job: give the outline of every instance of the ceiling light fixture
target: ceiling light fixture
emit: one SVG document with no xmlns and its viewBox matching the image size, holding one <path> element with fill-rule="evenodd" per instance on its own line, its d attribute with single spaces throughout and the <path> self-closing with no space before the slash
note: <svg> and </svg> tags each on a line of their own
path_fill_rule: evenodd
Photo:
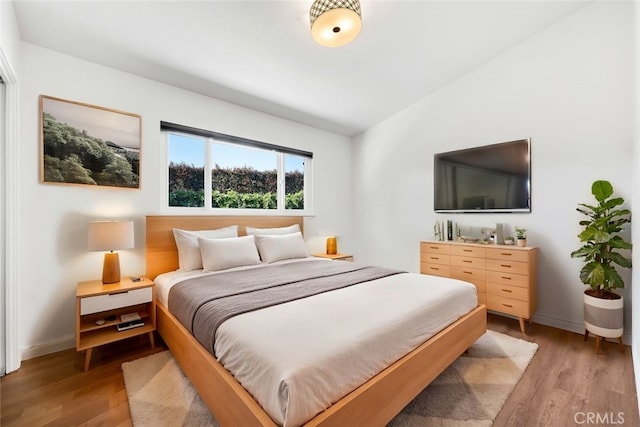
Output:
<svg viewBox="0 0 640 427">
<path fill-rule="evenodd" d="M 314 41 L 323 46 L 330 47 L 338 47 L 349 43 L 355 39 L 360 32 L 362 26 L 361 17 L 361 10 L 359 0 L 316 0 L 311 7 L 310 12 L 311 31 Z"/>
</svg>

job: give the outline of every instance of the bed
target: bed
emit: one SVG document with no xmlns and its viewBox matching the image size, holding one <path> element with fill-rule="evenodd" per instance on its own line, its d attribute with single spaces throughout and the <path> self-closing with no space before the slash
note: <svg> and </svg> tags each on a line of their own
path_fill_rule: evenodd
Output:
<svg viewBox="0 0 640 427">
<path fill-rule="evenodd" d="M 478 338 L 486 331 L 486 308 L 478 305 L 401 357 L 307 421 L 304 425 L 384 425 L 389 421 L 426 386 Z M 158 300 L 157 325 L 159 333 L 216 418 L 222 426 L 249 425 L 273 426 L 278 425 L 269 414 L 256 400 L 239 382 L 167 309 L 166 299 Z M 239 225 L 239 234 L 243 236 L 245 227 L 281 227 L 296 224 L 303 229 L 302 217 L 148 216 L 146 225 L 147 261 L 147 276 L 153 279 L 178 268 L 178 255 L 172 229 L 177 228 L 191 230 L 217 229 L 233 225 Z M 222 326 L 235 323 L 229 320 Z M 324 261 L 334 264 L 341 261 Z M 397 276 L 388 279 L 398 281 Z M 231 320 L 247 317 L 243 315 Z"/>
</svg>

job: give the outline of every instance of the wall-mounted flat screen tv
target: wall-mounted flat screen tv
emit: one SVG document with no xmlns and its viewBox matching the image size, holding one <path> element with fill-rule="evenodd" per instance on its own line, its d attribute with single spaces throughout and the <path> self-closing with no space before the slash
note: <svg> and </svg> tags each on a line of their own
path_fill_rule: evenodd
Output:
<svg viewBox="0 0 640 427">
<path fill-rule="evenodd" d="M 531 212 L 531 181 L 530 138 L 513 141 L 441 153 L 434 154 L 434 208 L 436 212 Z"/>
</svg>

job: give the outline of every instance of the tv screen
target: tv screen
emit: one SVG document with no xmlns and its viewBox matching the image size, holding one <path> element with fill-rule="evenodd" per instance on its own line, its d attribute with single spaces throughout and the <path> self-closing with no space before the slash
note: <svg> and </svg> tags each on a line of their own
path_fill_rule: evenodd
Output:
<svg viewBox="0 0 640 427">
<path fill-rule="evenodd" d="M 531 212 L 530 182 L 531 178 L 530 157 L 530 139 L 512 141 L 442 153 L 434 154 L 434 208 L 436 212 Z"/>
</svg>

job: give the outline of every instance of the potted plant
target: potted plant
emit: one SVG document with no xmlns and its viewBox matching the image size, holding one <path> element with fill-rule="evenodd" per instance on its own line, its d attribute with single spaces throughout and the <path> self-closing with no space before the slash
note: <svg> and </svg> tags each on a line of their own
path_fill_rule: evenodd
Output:
<svg viewBox="0 0 640 427">
<path fill-rule="evenodd" d="M 514 237 L 508 235 L 504 237 L 504 244 L 507 245 L 513 245 L 514 243 Z"/>
<path fill-rule="evenodd" d="M 631 222 L 630 211 L 621 207 L 624 203 L 624 198 L 613 197 L 614 189 L 608 181 L 598 180 L 592 184 L 591 192 L 598 203 L 594 205 L 580 203 L 576 210 L 589 218 L 578 223 L 585 228 L 578 236 L 583 245 L 571 253 L 572 258 L 584 258 L 584 265 L 580 272 L 580 280 L 590 287 L 584 292 L 585 340 L 590 330 L 597 336 L 596 346 L 598 350 L 600 337 L 609 338 L 618 338 L 622 349 L 623 317 L 623 297 L 611 290 L 624 287 L 624 281 L 617 270 L 616 265 L 623 268 L 632 268 L 631 259 L 619 251 L 631 250 L 632 244 L 624 240 L 619 234 L 623 229 L 623 225 Z"/>
<path fill-rule="evenodd" d="M 527 230 L 525 228 L 517 227 L 518 226 L 514 227 L 515 232 L 514 233 L 516 241 L 518 246 L 522 247 L 526 246 L 526 239 L 527 237 L 526 232 Z"/>
</svg>

